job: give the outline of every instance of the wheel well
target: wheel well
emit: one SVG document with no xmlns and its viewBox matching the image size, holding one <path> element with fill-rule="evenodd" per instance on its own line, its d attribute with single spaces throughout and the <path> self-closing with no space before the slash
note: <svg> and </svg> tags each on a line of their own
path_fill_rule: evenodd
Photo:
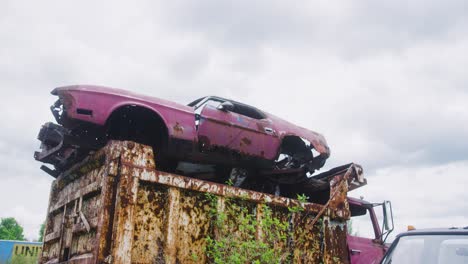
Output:
<svg viewBox="0 0 468 264">
<path fill-rule="evenodd" d="M 114 110 L 106 122 L 106 132 L 109 139 L 124 140 L 130 140 L 139 143 L 163 149 L 167 148 L 168 138 L 168 132 L 166 124 L 158 114 L 147 108 L 139 106 L 127 105 Z"/>
</svg>

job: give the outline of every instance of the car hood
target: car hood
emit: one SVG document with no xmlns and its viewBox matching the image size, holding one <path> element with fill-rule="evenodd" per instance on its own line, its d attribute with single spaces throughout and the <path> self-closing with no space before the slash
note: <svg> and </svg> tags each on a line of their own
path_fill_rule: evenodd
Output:
<svg viewBox="0 0 468 264">
<path fill-rule="evenodd" d="M 121 97 L 134 99 L 136 100 L 153 104 L 156 104 L 184 111 L 192 111 L 192 107 L 181 104 L 156 97 L 144 95 L 121 89 L 107 87 L 103 86 L 91 85 L 73 85 L 69 86 L 65 86 L 56 88 L 51 91 L 51 94 L 60 96 L 64 93 L 71 92 L 81 92 L 92 93 L 101 95 L 105 95 L 115 97 Z"/>
</svg>

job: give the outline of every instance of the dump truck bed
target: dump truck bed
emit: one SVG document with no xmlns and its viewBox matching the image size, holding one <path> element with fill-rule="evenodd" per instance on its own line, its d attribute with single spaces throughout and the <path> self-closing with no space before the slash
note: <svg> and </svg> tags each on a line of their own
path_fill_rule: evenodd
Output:
<svg viewBox="0 0 468 264">
<path fill-rule="evenodd" d="M 229 258 L 229 252 L 241 252 L 238 254 L 252 254 L 251 258 L 264 262 L 266 256 L 284 263 L 349 263 L 346 239 L 346 221 L 350 216 L 347 194 L 350 187 L 355 188 L 366 183 L 357 165 L 348 166 L 346 170 L 329 175 L 320 181 L 328 184 L 329 198 L 326 203 L 318 204 L 252 191 L 159 171 L 154 161 L 154 155 L 151 147 L 126 141 L 111 141 L 109 144 L 59 176 L 53 183 L 51 189 L 43 249 L 40 263 L 210 263 Z M 231 247 L 239 246 L 244 248 L 226 248 L 226 243 Z M 250 245 L 252 250 L 243 250 Z"/>
</svg>

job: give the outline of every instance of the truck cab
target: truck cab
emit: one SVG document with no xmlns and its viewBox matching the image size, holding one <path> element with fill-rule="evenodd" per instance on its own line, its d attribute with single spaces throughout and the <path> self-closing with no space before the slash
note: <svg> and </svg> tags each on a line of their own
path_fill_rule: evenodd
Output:
<svg viewBox="0 0 468 264">
<path fill-rule="evenodd" d="M 390 201 L 385 201 L 382 203 L 371 203 L 364 200 L 348 197 L 348 201 L 351 214 L 351 219 L 347 226 L 348 229 L 347 240 L 350 263 L 356 264 L 361 263 L 378 263 L 374 261 L 382 259 L 388 248 L 388 247 L 385 243 L 386 238 L 393 229 L 393 221 L 392 210 Z"/>
</svg>

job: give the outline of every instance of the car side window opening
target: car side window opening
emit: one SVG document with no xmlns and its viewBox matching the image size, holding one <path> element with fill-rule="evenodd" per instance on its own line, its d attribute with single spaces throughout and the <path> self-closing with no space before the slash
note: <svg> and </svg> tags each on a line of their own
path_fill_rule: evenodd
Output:
<svg viewBox="0 0 468 264">
<path fill-rule="evenodd" d="M 214 107 L 216 108 L 225 101 L 215 98 L 208 97 L 201 100 L 195 105 L 194 104 L 195 110 L 195 114 L 200 115 L 205 106 L 209 105 Z"/>
<path fill-rule="evenodd" d="M 214 98 L 206 97 L 201 100 L 197 100 L 197 103 L 194 105 L 195 109 L 195 124 L 196 130 L 198 130 L 200 122 L 200 115 L 205 106 L 209 105 L 215 108 L 216 108 L 224 101 Z"/>
<path fill-rule="evenodd" d="M 352 229 L 350 235 L 355 236 L 363 237 L 371 239 L 375 239 L 375 234 L 372 219 L 368 209 L 360 205 L 350 204 L 351 218 L 351 222 L 350 224 Z"/>
<path fill-rule="evenodd" d="M 231 101 L 234 105 L 234 109 L 231 111 L 241 115 L 242 115 L 255 119 L 264 119 L 265 117 L 265 115 L 258 110 L 252 107 L 246 105 Z"/>
<path fill-rule="evenodd" d="M 244 104 L 229 100 L 225 100 L 221 98 L 208 96 L 209 97 L 200 98 L 187 105 L 195 108 L 195 113 L 199 115 L 204 107 L 204 106 L 209 105 L 215 107 L 217 107 L 224 102 L 227 101 L 231 102 L 234 106 L 232 112 L 249 117 L 255 119 L 262 119 L 266 118 L 265 114 L 264 114 L 259 110 L 254 107 L 249 106 Z"/>
<path fill-rule="evenodd" d="M 217 108 L 222 102 L 223 101 L 212 99 L 210 99 L 206 101 L 204 105 L 206 106 L 207 105 L 214 106 L 212 107 Z"/>
</svg>

